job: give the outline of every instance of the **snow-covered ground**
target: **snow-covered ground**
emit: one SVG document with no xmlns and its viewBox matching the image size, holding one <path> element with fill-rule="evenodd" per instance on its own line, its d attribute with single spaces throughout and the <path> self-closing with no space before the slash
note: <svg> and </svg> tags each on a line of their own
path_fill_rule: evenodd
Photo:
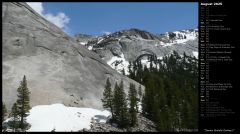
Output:
<svg viewBox="0 0 240 134">
<path fill-rule="evenodd" d="M 102 111 L 90 108 L 67 107 L 62 104 L 54 104 L 50 105 L 41 105 L 33 107 L 30 111 L 30 115 L 27 118 L 27 122 L 31 124 L 31 128 L 27 131 L 50 131 L 54 129 L 56 130 L 54 131 L 78 131 L 84 129 L 82 128 L 90 129 L 91 119 L 92 118 L 104 123 L 107 119 L 107 117 L 111 115 L 110 112 L 106 111 Z"/>
<path fill-rule="evenodd" d="M 31 129 L 27 130 L 28 132 L 35 131 L 41 131 L 49 132 L 55 129 L 55 131 L 69 131 L 67 132 L 74 131 L 78 131 L 84 129 L 82 128 L 90 129 L 92 118 L 96 120 L 95 121 L 99 122 L 106 123 L 107 120 L 109 116 L 111 116 L 110 112 L 105 110 L 103 111 L 91 108 L 87 108 L 69 107 L 65 106 L 62 104 L 53 104 L 51 105 L 39 105 L 34 107 L 30 110 L 30 114 L 27 118 L 27 122 L 31 124 Z"/>
</svg>

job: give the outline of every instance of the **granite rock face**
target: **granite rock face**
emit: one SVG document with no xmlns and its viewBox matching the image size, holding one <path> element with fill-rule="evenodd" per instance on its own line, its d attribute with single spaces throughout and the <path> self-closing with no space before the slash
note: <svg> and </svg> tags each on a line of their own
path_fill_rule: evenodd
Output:
<svg viewBox="0 0 240 134">
<path fill-rule="evenodd" d="M 26 75 L 29 89 L 31 93 L 30 98 L 30 102 L 31 106 L 45 104 L 62 103 L 68 106 L 82 106 L 100 109 L 102 108 L 101 100 L 102 94 L 106 80 L 109 76 L 113 86 L 115 81 L 120 82 L 121 78 L 124 82 L 125 89 L 129 87 L 129 82 L 132 82 L 138 85 L 136 82 L 120 74 L 114 70 L 94 52 L 90 51 L 63 32 L 59 28 L 42 17 L 32 9 L 25 3 L 16 3 L 2 3 L 2 61 L 3 59 L 2 66 L 2 84 L 3 102 L 6 103 L 7 108 L 10 109 L 17 98 L 17 89 L 24 75 Z"/>
</svg>

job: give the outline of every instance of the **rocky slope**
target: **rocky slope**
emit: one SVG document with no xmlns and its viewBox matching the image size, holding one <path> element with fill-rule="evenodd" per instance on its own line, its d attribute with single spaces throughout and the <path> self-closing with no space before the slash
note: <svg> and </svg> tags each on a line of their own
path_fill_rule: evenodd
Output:
<svg viewBox="0 0 240 134">
<path fill-rule="evenodd" d="M 138 114 L 137 117 L 137 124 L 133 127 L 131 127 L 127 129 L 126 128 L 122 129 L 117 127 L 114 123 L 112 124 L 108 122 L 106 123 L 102 123 L 95 121 L 97 120 L 92 120 L 92 122 L 90 130 L 84 129 L 80 131 L 83 132 L 157 132 L 156 127 L 156 125 L 150 120 L 144 117 L 140 114 Z"/>
<path fill-rule="evenodd" d="M 146 62 L 146 56 L 153 56 L 158 59 L 173 52 L 173 51 L 177 51 L 181 56 L 184 51 L 187 55 L 191 55 L 197 57 L 198 51 L 198 30 L 196 29 L 183 30 L 172 32 L 168 32 L 164 34 L 156 35 L 143 30 L 135 29 L 130 29 L 126 30 L 119 31 L 108 35 L 105 35 L 94 38 L 87 43 L 86 46 L 88 49 L 93 51 L 100 55 L 100 57 L 106 61 L 110 66 L 120 72 L 123 68 L 126 70 L 129 63 L 140 59 L 144 61 L 142 62 Z"/>
<path fill-rule="evenodd" d="M 17 89 L 24 75 L 26 75 L 29 90 L 31 91 L 30 100 L 31 106 L 46 104 L 61 103 L 67 106 L 83 106 L 101 109 L 101 100 L 102 94 L 107 77 L 109 77 L 113 85 L 114 81 L 119 81 L 123 78 L 126 90 L 130 81 L 138 85 L 136 82 L 126 77 L 121 75 L 114 70 L 95 53 L 90 51 L 63 32 L 59 28 L 42 17 L 25 3 L 14 3 L 2 3 L 2 63 L 3 71 L 2 78 L 2 92 L 3 102 L 5 102 L 8 110 L 17 99 Z"/>
</svg>

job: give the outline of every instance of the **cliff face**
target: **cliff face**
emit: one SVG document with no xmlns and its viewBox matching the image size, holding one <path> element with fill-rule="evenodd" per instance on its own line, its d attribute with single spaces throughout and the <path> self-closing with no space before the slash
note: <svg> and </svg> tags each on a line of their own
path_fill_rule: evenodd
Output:
<svg viewBox="0 0 240 134">
<path fill-rule="evenodd" d="M 31 106 L 42 104 L 62 103 L 68 106 L 83 106 L 97 108 L 101 108 L 101 100 L 102 94 L 106 80 L 109 76 L 113 86 L 116 81 L 124 80 L 125 89 L 127 89 L 130 81 L 138 85 L 136 82 L 118 73 L 103 61 L 98 55 L 91 51 L 80 45 L 73 39 L 64 33 L 56 26 L 43 18 L 25 3 L 2 3 L 2 58 L 3 62 L 2 65 L 3 69 L 2 80 L 2 86 L 3 100 L 9 109 L 16 100 L 17 98 L 17 89 L 24 75 L 26 75 L 29 89 L 31 92 L 30 99 Z"/>
</svg>

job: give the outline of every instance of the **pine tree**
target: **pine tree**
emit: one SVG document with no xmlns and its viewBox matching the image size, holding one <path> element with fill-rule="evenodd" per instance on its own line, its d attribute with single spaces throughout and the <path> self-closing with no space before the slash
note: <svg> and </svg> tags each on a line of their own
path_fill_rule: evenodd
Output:
<svg viewBox="0 0 240 134">
<path fill-rule="evenodd" d="M 30 104 L 30 99 L 29 94 L 30 96 L 30 91 L 28 90 L 26 77 L 24 74 L 23 81 L 22 80 L 18 89 L 17 90 L 18 94 L 17 105 L 19 110 L 19 114 L 18 112 L 20 119 L 20 127 L 23 131 L 25 126 L 24 121 L 25 121 L 27 116 L 29 115 L 30 106 L 29 102 Z"/>
<path fill-rule="evenodd" d="M 13 119 L 10 125 L 10 126 L 13 130 L 15 133 L 15 131 L 18 127 L 19 115 L 18 117 L 19 112 L 18 108 L 17 103 L 14 103 L 12 107 L 11 115 Z"/>
<path fill-rule="evenodd" d="M 128 115 L 128 111 L 127 104 L 126 95 L 123 88 L 123 82 L 122 80 L 119 86 L 118 85 L 116 82 L 114 90 L 113 105 L 115 120 L 118 125 L 122 128 L 130 126 L 129 125 Z"/>
<path fill-rule="evenodd" d="M 116 81 L 113 93 L 113 101 L 112 99 L 113 105 L 113 116 L 115 117 L 114 121 L 117 122 L 118 117 L 120 114 L 119 101 L 117 100 L 119 100 L 118 96 L 119 92 L 118 94 L 119 90 L 118 92 L 119 88 L 118 84 Z"/>
<path fill-rule="evenodd" d="M 132 67 L 132 62 L 129 62 L 128 69 L 129 74 L 129 78 L 134 79 L 134 75 Z"/>
<path fill-rule="evenodd" d="M 150 70 L 152 73 L 154 69 L 153 68 L 153 61 L 151 59 L 150 64 Z"/>
<path fill-rule="evenodd" d="M 123 67 L 122 74 L 123 75 L 125 75 L 125 69 Z"/>
<path fill-rule="evenodd" d="M 146 96 L 147 95 L 143 94 L 141 102 L 142 112 L 142 113 L 145 117 L 147 114 L 147 109 Z"/>
<path fill-rule="evenodd" d="M 3 122 L 6 115 L 7 111 L 5 104 L 2 102 L 2 122 Z"/>
<path fill-rule="evenodd" d="M 137 99 L 136 95 L 137 97 L 137 92 L 134 84 L 132 83 L 130 83 L 130 86 L 128 96 L 130 103 L 129 114 L 130 112 L 130 118 L 131 126 L 134 126 L 136 124 L 137 120 L 137 107 L 138 109 L 137 104 Z"/>
<path fill-rule="evenodd" d="M 170 32 L 169 34 L 169 38 L 173 43 L 173 40 L 176 36 L 176 34 L 172 32 Z"/>
<path fill-rule="evenodd" d="M 145 98 L 143 99 L 146 99 L 142 102 L 146 103 L 145 106 L 146 106 L 144 110 L 146 116 L 151 119 L 153 118 L 153 105 L 155 100 L 153 98 L 156 94 L 156 81 L 155 83 L 156 79 L 152 76 L 154 75 L 148 75 L 147 77 L 147 81 L 145 85 Z"/>
<path fill-rule="evenodd" d="M 138 92 L 139 100 L 141 100 L 142 96 L 143 92 L 142 94 L 142 90 L 141 85 L 139 85 Z"/>
<path fill-rule="evenodd" d="M 161 130 L 161 124 L 160 124 L 162 119 L 161 118 L 160 110 L 159 105 L 159 101 L 157 101 L 159 97 L 155 96 L 154 97 L 153 99 L 156 101 L 154 101 L 152 106 L 153 108 L 152 107 L 153 111 L 153 115 L 154 115 L 153 121 L 155 122 L 157 129 L 157 130 Z"/>
<path fill-rule="evenodd" d="M 103 99 L 101 99 L 103 104 L 103 108 L 110 108 L 111 114 L 112 114 L 112 118 L 114 119 L 113 110 L 113 103 L 112 105 L 113 101 L 112 103 L 113 99 L 113 94 L 111 88 L 111 84 L 109 79 L 108 77 L 106 83 L 105 88 L 103 94 Z"/>
</svg>

